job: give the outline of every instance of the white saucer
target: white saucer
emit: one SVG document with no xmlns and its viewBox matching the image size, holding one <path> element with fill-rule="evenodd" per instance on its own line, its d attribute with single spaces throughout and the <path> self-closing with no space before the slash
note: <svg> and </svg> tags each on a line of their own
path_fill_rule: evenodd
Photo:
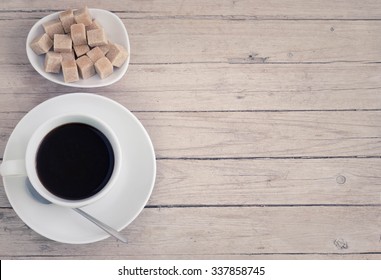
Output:
<svg viewBox="0 0 381 280">
<path fill-rule="evenodd" d="M 117 184 L 107 195 L 91 205 L 81 208 L 117 230 L 121 230 L 134 220 L 145 206 L 151 194 L 154 185 L 156 173 L 156 164 L 154 150 L 150 138 L 143 126 L 133 114 L 117 102 L 95 94 L 74 93 L 59 96 L 46 101 L 37 106 L 28 113 L 24 117 L 17 125 L 9 139 L 4 154 L 4 161 L 24 158 L 28 140 L 37 127 L 49 118 L 68 112 L 86 112 L 100 118 L 112 128 L 122 144 L 121 147 L 123 158 L 121 166 L 122 172 Z M 41 235 L 59 242 L 75 244 L 81 244 L 99 241 L 109 237 L 109 235 L 70 209 L 51 204 L 47 205 L 39 202 L 32 197 L 27 188 L 27 178 L 8 177 L 3 179 L 6 194 L 13 208 L 19 216 L 28 226 Z"/>
</svg>

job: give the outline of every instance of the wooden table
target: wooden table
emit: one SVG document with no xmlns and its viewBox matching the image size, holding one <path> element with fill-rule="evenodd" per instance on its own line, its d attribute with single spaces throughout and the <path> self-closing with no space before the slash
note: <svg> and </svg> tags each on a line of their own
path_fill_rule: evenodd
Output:
<svg viewBox="0 0 381 280">
<path fill-rule="evenodd" d="M 2 2 L 0 16 L 0 155 L 4 152 L 6 143 L 15 125 L 29 110 L 47 99 L 70 92 L 91 92 L 114 99 L 129 109 L 139 118 L 151 136 L 157 155 L 157 181 L 151 199 L 138 218 L 123 231 L 131 243 L 125 245 L 110 238 L 97 243 L 79 246 L 58 243 L 42 237 L 26 226 L 12 209 L 1 185 L 0 192 L 0 258 L 5 259 L 53 258 L 86 259 L 231 259 L 381 259 L 381 1 L 297 0 L 129 1 L 86 1 L 89 7 L 106 9 L 115 12 L 123 21 L 129 32 L 131 44 L 131 62 L 125 78 L 112 86 L 89 90 L 70 88 L 54 84 L 41 77 L 28 62 L 25 51 L 25 41 L 29 30 L 40 17 L 69 7 L 78 8 L 78 1 L 38 1 L 16 0 Z"/>
</svg>

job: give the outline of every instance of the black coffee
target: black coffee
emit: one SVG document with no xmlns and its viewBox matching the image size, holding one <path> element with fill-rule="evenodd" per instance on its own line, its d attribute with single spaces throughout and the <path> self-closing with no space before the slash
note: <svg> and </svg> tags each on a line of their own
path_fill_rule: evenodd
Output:
<svg viewBox="0 0 381 280">
<path fill-rule="evenodd" d="M 56 128 L 46 135 L 39 147 L 36 158 L 37 174 L 42 184 L 53 194 L 64 199 L 77 200 L 87 198 L 99 192 L 108 182 L 112 174 L 114 166 L 114 153 L 111 144 L 104 134 L 94 127 L 81 123 L 69 123 Z"/>
</svg>

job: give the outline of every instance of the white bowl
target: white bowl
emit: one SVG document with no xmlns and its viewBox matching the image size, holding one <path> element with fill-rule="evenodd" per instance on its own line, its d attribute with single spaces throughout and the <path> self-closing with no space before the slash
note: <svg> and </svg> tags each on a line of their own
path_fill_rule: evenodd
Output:
<svg viewBox="0 0 381 280">
<path fill-rule="evenodd" d="M 51 14 L 39 20 L 31 29 L 27 37 L 26 44 L 26 50 L 29 61 L 38 73 L 47 79 L 58 84 L 72 87 L 91 88 L 107 86 L 116 82 L 121 79 L 126 72 L 129 64 L 130 56 L 130 45 L 127 31 L 123 23 L 119 17 L 108 11 L 100 9 L 89 9 L 91 16 L 101 24 L 105 31 L 108 40 L 114 43 L 118 43 L 126 48 L 129 54 L 127 61 L 119 68 L 114 67 L 114 71 L 111 75 L 104 79 L 101 79 L 97 74 L 92 77 L 85 80 L 81 79 L 77 82 L 69 83 L 64 82 L 63 74 L 48 73 L 44 71 L 44 63 L 45 55 L 36 55 L 30 47 L 30 43 L 38 36 L 44 33 L 44 30 L 42 24 L 51 20 L 59 18 L 59 12 Z"/>
</svg>

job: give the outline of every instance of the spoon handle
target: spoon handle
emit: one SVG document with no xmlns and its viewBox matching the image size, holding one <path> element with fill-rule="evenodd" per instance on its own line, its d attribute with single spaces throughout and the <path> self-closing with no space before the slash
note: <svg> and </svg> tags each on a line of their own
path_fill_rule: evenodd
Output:
<svg viewBox="0 0 381 280">
<path fill-rule="evenodd" d="M 128 243 L 127 239 L 123 236 L 117 231 L 109 226 L 98 220 L 92 216 L 82 210 L 78 208 L 73 208 L 74 212 L 75 211 L 95 224 L 109 234 L 119 240 L 125 243 Z"/>
</svg>

